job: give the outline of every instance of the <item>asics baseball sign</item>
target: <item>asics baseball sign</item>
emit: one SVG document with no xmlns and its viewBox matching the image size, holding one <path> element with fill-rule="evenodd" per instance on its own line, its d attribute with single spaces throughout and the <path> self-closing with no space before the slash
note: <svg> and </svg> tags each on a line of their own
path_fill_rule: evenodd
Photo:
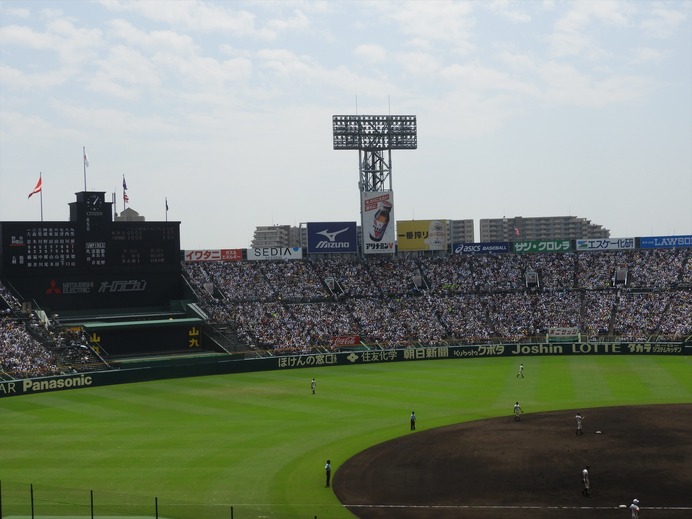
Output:
<svg viewBox="0 0 692 519">
<path fill-rule="evenodd" d="M 357 252 L 356 229 L 356 222 L 323 222 L 319 223 L 307 222 L 308 246 L 308 253 L 332 253 Z"/>
</svg>

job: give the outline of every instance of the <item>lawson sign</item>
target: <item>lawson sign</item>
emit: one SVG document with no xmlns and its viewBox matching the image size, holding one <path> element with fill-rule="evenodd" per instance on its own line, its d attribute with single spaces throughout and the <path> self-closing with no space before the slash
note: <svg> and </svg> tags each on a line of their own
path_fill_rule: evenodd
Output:
<svg viewBox="0 0 692 519">
<path fill-rule="evenodd" d="M 308 253 L 353 253 L 357 252 L 357 226 L 356 222 L 307 222 Z"/>
<path fill-rule="evenodd" d="M 639 247 L 641 249 L 664 248 L 688 248 L 692 247 L 692 235 L 681 235 L 677 236 L 669 236 L 647 237 L 641 237 Z"/>
</svg>

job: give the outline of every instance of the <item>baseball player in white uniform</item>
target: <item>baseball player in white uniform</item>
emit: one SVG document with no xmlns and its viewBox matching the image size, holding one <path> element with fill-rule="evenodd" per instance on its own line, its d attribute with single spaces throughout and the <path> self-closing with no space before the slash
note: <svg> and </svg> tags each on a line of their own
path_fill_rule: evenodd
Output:
<svg viewBox="0 0 692 519">
<path fill-rule="evenodd" d="M 639 517 L 639 513 L 640 509 L 638 505 L 639 504 L 639 500 L 637 499 L 633 499 L 633 501 L 629 508 L 630 508 L 631 512 L 631 518 L 634 519 L 638 519 Z"/>
<path fill-rule="evenodd" d="M 583 435 L 583 431 L 582 426 L 583 416 L 578 412 L 576 415 L 576 434 L 579 435 Z"/>
<path fill-rule="evenodd" d="M 520 421 L 520 414 L 524 412 L 523 411 L 520 406 L 518 401 L 517 401 L 514 406 L 514 420 L 516 421 Z"/>
<path fill-rule="evenodd" d="M 582 471 L 582 480 L 584 487 L 582 491 L 582 493 L 584 497 L 588 497 L 590 496 L 589 491 L 590 487 L 589 472 L 589 466 L 586 466 Z"/>
</svg>

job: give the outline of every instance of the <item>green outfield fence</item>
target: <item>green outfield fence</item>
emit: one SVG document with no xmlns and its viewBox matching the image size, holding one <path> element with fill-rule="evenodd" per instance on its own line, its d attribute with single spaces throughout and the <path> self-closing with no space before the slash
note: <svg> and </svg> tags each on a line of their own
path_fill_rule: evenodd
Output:
<svg viewBox="0 0 692 519">
<path fill-rule="evenodd" d="M 170 519 L 248 519 L 260 516 L 271 517 L 295 517 L 295 506 L 291 506 L 292 511 L 287 516 L 283 514 L 281 505 L 227 504 L 216 504 L 194 503 L 105 491 L 98 491 L 0 481 L 0 519 Z M 305 513 L 298 516 L 307 519 L 316 519 L 329 516 L 323 505 L 301 505 Z"/>
</svg>

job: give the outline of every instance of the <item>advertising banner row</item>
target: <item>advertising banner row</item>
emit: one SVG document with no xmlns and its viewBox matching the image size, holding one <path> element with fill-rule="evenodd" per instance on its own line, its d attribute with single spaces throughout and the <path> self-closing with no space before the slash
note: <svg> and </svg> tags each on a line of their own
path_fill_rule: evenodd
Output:
<svg viewBox="0 0 692 519">
<path fill-rule="evenodd" d="M 0 398 L 46 392 L 153 380 L 235 373 L 339 365 L 368 364 L 403 361 L 504 357 L 581 355 L 692 355 L 692 345 L 681 343 L 644 343 L 576 343 L 554 344 L 508 344 L 449 346 L 436 346 L 380 350 L 322 353 L 273 357 L 258 359 L 225 359 L 221 357 L 214 363 L 182 365 L 173 365 L 153 363 L 149 366 L 127 369 L 5 381 L 0 381 Z"/>
<path fill-rule="evenodd" d="M 692 248 L 692 235 L 683 236 L 562 240 L 530 240 L 507 242 L 453 243 L 451 251 L 455 254 L 540 253 L 584 252 L 671 248 Z M 377 233 L 373 222 L 372 231 L 365 240 L 370 246 L 366 254 L 401 251 L 443 251 L 448 249 L 447 225 L 445 220 L 397 221 L 396 242 L 388 241 L 389 226 L 382 224 Z M 309 222 L 307 226 L 308 254 L 323 253 L 357 253 L 359 249 L 357 241 L 357 222 Z M 184 262 L 260 260 L 302 259 L 304 251 L 301 247 L 285 248 L 280 246 L 244 249 L 184 250 Z"/>
</svg>

